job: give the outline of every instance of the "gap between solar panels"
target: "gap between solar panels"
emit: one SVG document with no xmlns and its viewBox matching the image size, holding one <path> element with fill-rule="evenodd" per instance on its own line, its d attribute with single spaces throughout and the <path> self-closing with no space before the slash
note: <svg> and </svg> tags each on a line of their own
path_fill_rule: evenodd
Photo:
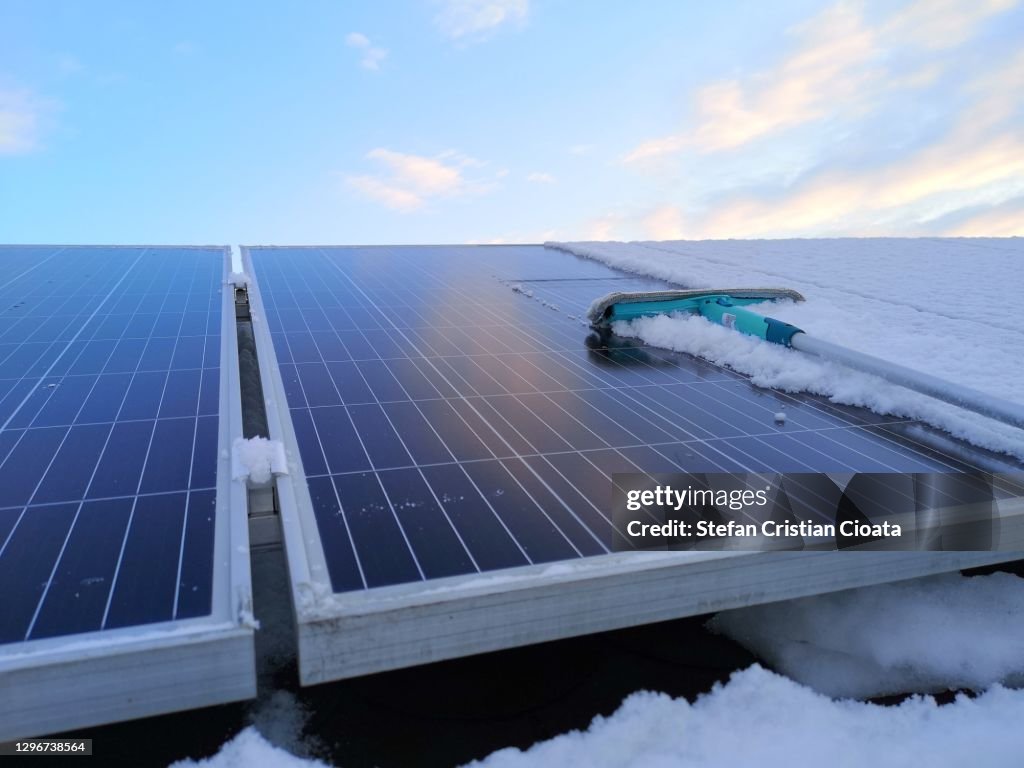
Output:
<svg viewBox="0 0 1024 768">
<path fill-rule="evenodd" d="M 253 548 L 280 545 L 281 539 L 276 489 L 272 479 L 276 473 L 285 473 L 287 469 L 281 444 L 269 440 L 266 408 L 253 329 L 248 294 L 249 277 L 244 272 L 238 257 L 232 253 L 232 269 L 229 280 L 233 289 L 238 356 L 240 400 L 242 419 L 242 436 L 232 447 L 232 475 L 246 480 L 248 489 L 249 542 Z"/>
</svg>

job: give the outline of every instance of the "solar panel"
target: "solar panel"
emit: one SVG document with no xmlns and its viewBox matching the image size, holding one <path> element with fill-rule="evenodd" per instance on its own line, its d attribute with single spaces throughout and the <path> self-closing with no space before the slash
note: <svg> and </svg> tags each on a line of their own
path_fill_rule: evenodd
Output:
<svg viewBox="0 0 1024 768">
<path fill-rule="evenodd" d="M 150 639 L 183 640 L 185 631 L 225 622 L 238 625 L 229 589 L 246 586 L 228 566 L 230 537 L 227 478 L 217 472 L 226 422 L 222 424 L 222 325 L 230 309 L 223 292 L 225 248 L 35 247 L 5 246 L 0 251 L 5 276 L 0 283 L 0 595 L 0 669 L 44 666 L 65 641 L 107 643 L 110 650 L 151 626 Z M 144 701 L 139 709 L 146 714 L 153 708 Z M 212 701 L 224 694 L 214 686 Z"/>
<path fill-rule="evenodd" d="M 295 571 L 300 599 L 306 577 L 316 586 L 324 569 L 336 601 L 310 612 L 319 616 L 363 610 L 376 596 L 412 595 L 424 581 L 448 587 L 507 568 L 534 572 L 546 565 L 608 559 L 617 542 L 610 509 L 611 473 L 692 471 L 925 472 L 966 468 L 961 460 L 900 436 L 901 420 L 754 387 L 744 376 L 690 357 L 592 333 L 583 318 L 590 301 L 608 292 L 663 289 L 667 284 L 618 272 L 603 265 L 537 246 L 455 247 L 244 248 L 256 277 L 255 310 L 264 320 L 262 358 L 272 358 L 264 378 L 277 380 L 291 418 L 282 420 L 286 443 L 293 433 L 308 487 L 308 516 L 297 498 L 302 529 L 288 545 L 290 559 L 308 559 L 309 574 Z M 773 421 L 781 406 L 787 411 L 784 427 Z M 360 663 L 341 660 L 341 675 Z M 324 679 L 321 668 L 308 671 L 309 679 Z"/>
<path fill-rule="evenodd" d="M 958 462 L 898 441 L 882 425 L 894 420 L 756 389 L 743 378 L 712 364 L 631 344 L 594 339 L 580 318 L 592 298 L 611 290 L 647 290 L 664 286 L 648 280 L 616 277 L 602 266 L 535 249 L 444 248 L 259 250 L 254 261 L 307 477 L 310 481 L 321 536 L 338 543 L 325 553 L 335 592 L 504 567 L 511 562 L 550 562 L 611 551 L 615 534 L 608 512 L 607 476 L 616 472 L 694 471 L 921 472 L 953 468 Z M 781 403 L 788 408 L 784 430 L 773 422 Z M 453 519 L 449 505 L 476 511 Z M 484 558 L 479 541 L 501 556 Z"/>
</svg>

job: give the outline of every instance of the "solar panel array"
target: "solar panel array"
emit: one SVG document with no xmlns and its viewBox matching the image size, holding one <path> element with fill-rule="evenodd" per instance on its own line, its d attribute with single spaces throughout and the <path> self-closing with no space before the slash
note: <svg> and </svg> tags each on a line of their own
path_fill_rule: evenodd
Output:
<svg viewBox="0 0 1024 768">
<path fill-rule="evenodd" d="M 223 248 L 4 247 L 0 251 L 5 272 L 0 278 L 0 596 L 0 644 L 207 615 L 211 612 L 218 429 L 222 274 L 225 252 Z"/>
<path fill-rule="evenodd" d="M 611 474 L 619 472 L 926 472 L 965 468 L 960 462 L 897 436 L 898 420 L 755 388 L 742 376 L 690 357 L 593 335 L 582 316 L 591 300 L 608 292 L 666 288 L 662 282 L 627 276 L 596 263 L 534 246 L 482 247 L 250 248 L 334 591 L 341 592 L 536 563 L 574 559 L 613 551 L 619 535 L 611 523 Z M 789 414 L 783 426 L 773 420 L 781 406 Z"/>
</svg>

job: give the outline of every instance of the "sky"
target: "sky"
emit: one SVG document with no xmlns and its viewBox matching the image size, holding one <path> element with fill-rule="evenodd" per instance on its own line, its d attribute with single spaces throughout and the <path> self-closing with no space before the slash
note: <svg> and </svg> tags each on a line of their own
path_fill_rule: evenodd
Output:
<svg viewBox="0 0 1024 768">
<path fill-rule="evenodd" d="M 441 0 L 127 3 L 104 0 L 0 0 L 0 243 L 368 244 L 897 235 L 1024 235 L 1024 0 L 923 0 L 871 2 L 730 2 L 522 0 Z"/>
</svg>

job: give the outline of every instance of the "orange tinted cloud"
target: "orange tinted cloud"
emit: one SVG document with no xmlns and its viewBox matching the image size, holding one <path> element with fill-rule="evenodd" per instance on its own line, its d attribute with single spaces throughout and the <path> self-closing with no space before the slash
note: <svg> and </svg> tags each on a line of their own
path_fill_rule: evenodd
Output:
<svg viewBox="0 0 1024 768">
<path fill-rule="evenodd" d="M 1009 206 L 1001 206 L 997 209 L 984 212 L 971 217 L 955 226 L 946 230 L 943 234 L 950 236 L 979 237 L 987 236 L 992 237 L 1024 236 L 1024 201 L 1019 201 Z"/>
<path fill-rule="evenodd" d="M 479 161 L 450 151 L 433 158 L 397 152 L 383 148 L 376 148 L 367 153 L 367 157 L 380 163 L 386 168 L 383 173 L 375 175 L 351 175 L 346 177 L 347 183 L 365 197 L 395 210 L 406 212 L 420 208 L 430 199 L 442 197 L 454 197 L 486 191 L 487 185 L 468 180 L 463 169 L 482 165 Z"/>
<path fill-rule="evenodd" d="M 885 68 L 885 55 L 910 43 L 926 49 L 948 48 L 968 40 L 980 22 L 1017 4 L 1015 0 L 919 0 L 878 24 L 870 26 L 864 19 L 860 3 L 843 0 L 789 31 L 796 42 L 794 49 L 774 66 L 749 77 L 719 81 L 700 88 L 693 97 L 694 121 L 686 130 L 641 142 L 622 158 L 628 163 L 638 163 L 677 154 L 689 148 L 702 153 L 734 149 L 761 137 L 845 111 L 863 109 L 880 91 L 924 87 L 934 82 L 943 68 L 942 60 L 929 62 L 907 76 L 895 76 Z"/>
</svg>

